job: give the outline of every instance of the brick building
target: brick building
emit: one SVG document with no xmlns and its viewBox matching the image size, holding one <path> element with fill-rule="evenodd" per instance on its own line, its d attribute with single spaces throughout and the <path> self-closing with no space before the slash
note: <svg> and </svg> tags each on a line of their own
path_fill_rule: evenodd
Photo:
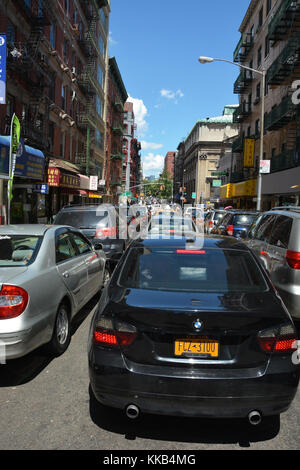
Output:
<svg viewBox="0 0 300 470">
<path fill-rule="evenodd" d="M 12 221 L 36 222 L 46 220 L 56 213 L 62 205 L 75 201 L 83 201 L 100 197 L 97 184 L 91 192 L 90 175 L 102 179 L 105 156 L 104 148 L 108 49 L 108 27 L 110 8 L 110 0 L 2 0 L 0 4 L 0 31 L 7 34 L 7 81 L 6 104 L 0 105 L 0 135 L 5 136 L 10 133 L 9 126 L 13 112 L 17 115 L 21 124 L 21 136 L 24 146 L 40 151 L 44 161 L 42 177 L 33 179 L 31 175 L 23 174 L 14 178 L 12 209 Z M 40 183 L 48 184 L 48 194 L 39 193 Z M 1 179 L 2 193 L 2 203 L 5 203 L 5 179 Z M 1 151 L 6 151 L 3 139 Z M 48 181 L 48 170 L 51 176 Z"/>
<path fill-rule="evenodd" d="M 123 125 L 124 105 L 128 97 L 119 69 L 115 57 L 109 59 L 109 70 L 107 118 L 106 133 L 107 131 L 106 148 L 106 165 L 105 174 L 107 195 L 109 193 L 109 201 L 118 204 L 118 194 L 120 194 L 122 185 L 122 171 L 123 167 L 122 163 L 123 135 Z"/>
<path fill-rule="evenodd" d="M 234 61 L 259 71 L 266 70 L 266 86 L 263 91 L 261 75 L 249 72 L 242 69 L 234 85 L 234 92 L 238 94 L 240 105 L 234 115 L 234 121 L 240 125 L 239 135 L 233 144 L 233 167 L 231 182 L 223 187 L 223 195 L 234 202 L 237 207 L 255 206 L 257 190 L 256 183 L 259 167 L 261 116 L 262 95 L 265 99 L 265 108 L 263 154 L 263 160 L 270 160 L 270 174 L 262 174 L 262 210 L 281 204 L 300 204 L 300 189 L 291 187 L 300 183 L 300 99 L 293 100 L 300 71 L 300 2 L 291 0 L 252 0 L 239 29 L 241 37 L 234 52 Z M 252 163 L 245 165 L 243 153 L 245 138 L 254 140 L 254 153 Z"/>
</svg>

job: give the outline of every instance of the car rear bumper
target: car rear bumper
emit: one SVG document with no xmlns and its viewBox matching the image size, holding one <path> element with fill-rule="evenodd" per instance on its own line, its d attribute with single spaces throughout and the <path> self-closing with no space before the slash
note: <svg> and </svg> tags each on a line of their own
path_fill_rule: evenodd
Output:
<svg viewBox="0 0 300 470">
<path fill-rule="evenodd" d="M 211 378 L 158 376 L 145 373 L 137 373 L 127 368 L 121 356 L 113 361 L 103 362 L 95 361 L 95 354 L 89 353 L 89 371 L 91 387 L 95 396 L 100 403 L 124 410 L 130 404 L 136 405 L 141 412 L 157 414 L 180 416 L 193 416 L 217 418 L 239 418 L 246 417 L 253 410 L 257 410 L 264 416 L 278 414 L 287 410 L 296 394 L 299 378 L 299 371 L 297 367 L 291 367 L 289 372 L 280 372 L 272 371 L 256 377 L 247 378 L 217 377 L 211 376 Z"/>
</svg>

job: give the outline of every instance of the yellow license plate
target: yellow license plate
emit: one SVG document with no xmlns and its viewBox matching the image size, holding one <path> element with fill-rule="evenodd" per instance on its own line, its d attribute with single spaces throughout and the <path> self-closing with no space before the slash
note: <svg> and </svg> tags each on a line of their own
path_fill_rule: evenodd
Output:
<svg viewBox="0 0 300 470">
<path fill-rule="evenodd" d="M 175 355 L 178 356 L 189 356 L 189 357 L 202 355 L 212 357 L 218 357 L 219 353 L 219 344 L 216 340 L 202 339 L 197 341 L 181 340 L 175 340 Z"/>
</svg>

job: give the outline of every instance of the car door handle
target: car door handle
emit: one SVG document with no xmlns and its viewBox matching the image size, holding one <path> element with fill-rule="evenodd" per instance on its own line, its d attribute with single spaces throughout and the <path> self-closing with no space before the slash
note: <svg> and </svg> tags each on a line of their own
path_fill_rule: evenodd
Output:
<svg viewBox="0 0 300 470">
<path fill-rule="evenodd" d="M 65 271 L 67 272 L 65 272 L 61 275 L 65 278 L 69 278 L 70 274 L 69 276 L 69 272 Z"/>
</svg>

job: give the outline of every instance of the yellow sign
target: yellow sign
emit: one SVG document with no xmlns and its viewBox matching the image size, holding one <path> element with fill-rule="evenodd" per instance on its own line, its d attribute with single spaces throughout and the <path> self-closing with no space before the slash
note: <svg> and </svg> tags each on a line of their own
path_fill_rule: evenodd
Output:
<svg viewBox="0 0 300 470">
<path fill-rule="evenodd" d="M 252 138 L 245 138 L 244 141 L 244 167 L 253 167 L 254 165 L 254 156 L 255 144 L 255 140 Z"/>
</svg>

